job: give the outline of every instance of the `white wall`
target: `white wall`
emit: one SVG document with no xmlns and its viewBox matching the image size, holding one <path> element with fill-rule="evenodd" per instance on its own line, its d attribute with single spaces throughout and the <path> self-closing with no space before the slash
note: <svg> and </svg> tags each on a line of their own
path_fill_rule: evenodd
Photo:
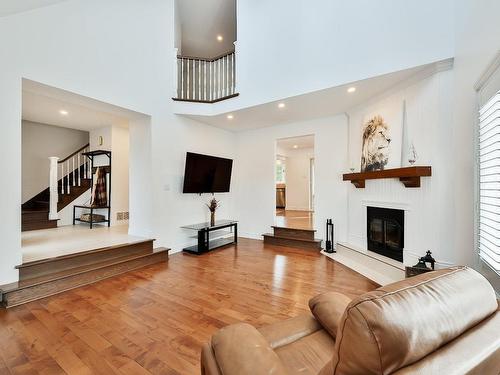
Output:
<svg viewBox="0 0 500 375">
<path fill-rule="evenodd" d="M 286 165 L 286 209 L 291 210 L 302 210 L 306 211 L 310 209 L 309 200 L 310 202 L 310 159 L 314 157 L 314 148 L 303 148 L 305 149 L 290 150 L 287 152 Z"/>
<path fill-rule="evenodd" d="M 449 145 L 450 137 L 453 132 L 451 98 L 453 90 L 453 72 L 448 70 L 412 83 L 408 86 L 393 90 L 365 105 L 350 111 L 349 164 L 359 171 L 361 154 L 363 124 L 367 115 L 381 114 L 386 120 L 393 136 L 390 165 L 394 167 L 407 166 L 409 162 L 405 159 L 401 163 L 402 124 L 403 101 L 406 101 L 406 116 L 408 140 L 413 143 L 419 156 L 416 165 L 432 165 L 432 178 L 421 178 L 422 188 L 407 188 L 397 179 L 366 181 L 365 189 L 358 189 L 349 183 L 348 214 L 348 244 L 363 250 L 367 249 L 366 228 L 366 206 L 386 206 L 405 209 L 405 240 L 404 263 L 408 265 L 416 263 L 418 257 L 423 256 L 427 250 L 431 250 L 435 258 L 443 265 L 466 263 L 466 257 L 456 251 L 457 245 L 461 238 L 454 230 L 455 205 L 451 192 L 454 188 L 454 170 L 455 156 Z"/>
<path fill-rule="evenodd" d="M 47 188 L 49 184 L 49 156 L 56 156 L 62 159 L 73 153 L 76 150 L 89 143 L 89 133 L 84 131 L 37 123 L 26 121 L 22 121 L 22 202 L 25 202 Z"/>
<path fill-rule="evenodd" d="M 239 0 L 237 6 L 238 28 L 237 43 L 237 85 L 247 100 L 257 104 L 263 103 L 273 98 L 281 98 L 342 84 L 447 58 L 453 56 L 453 2 L 449 0 L 436 1 L 430 0 L 412 0 L 403 2 L 398 0 L 350 0 L 316 0 L 313 6 L 309 1 L 292 0 L 259 1 L 251 0 Z"/>
<path fill-rule="evenodd" d="M 454 0 L 349 0 L 316 0 L 312 3 L 304 0 L 237 0 L 236 89 L 241 95 L 234 99 L 217 103 L 209 108 L 182 103 L 176 108 L 183 113 L 212 115 L 228 112 L 318 90 L 337 86 L 453 57 L 454 28 L 453 17 Z"/>
<path fill-rule="evenodd" d="M 342 181 L 342 174 L 347 164 L 347 122 L 344 115 L 265 128 L 237 133 L 237 160 L 236 179 L 237 183 L 235 208 L 240 221 L 241 235 L 260 239 L 262 234 L 270 231 L 270 226 L 274 224 L 275 208 L 275 169 L 276 143 L 278 139 L 298 136 L 315 135 L 315 177 L 316 181 L 315 202 L 315 227 L 318 231 L 317 236 L 324 239 L 324 224 L 327 218 L 332 218 L 337 222 L 336 232 L 339 237 L 345 240 L 346 232 L 345 218 L 347 214 L 347 184 Z"/>
<path fill-rule="evenodd" d="M 0 19 L 0 58 L 2 65 L 0 72 L 0 121 L 3 133 L 0 142 L 1 157 L 0 166 L 4 176 L 9 176 L 9 184 L 1 184 L 0 204 L 4 217 L 10 217 L 1 224 L 0 231 L 5 251 L 0 252 L 0 284 L 17 280 L 17 272 L 13 267 L 21 262 L 20 219 L 21 189 L 21 78 L 23 77 L 144 114 L 130 123 L 130 156 L 136 159 L 130 162 L 130 208 L 131 213 L 130 228 L 131 233 L 157 238 L 156 246 L 167 246 L 178 250 L 180 245 L 189 242 L 188 234 L 180 229 L 180 225 L 203 221 L 207 215 L 203 205 L 207 197 L 181 195 L 180 179 L 183 174 L 185 151 L 190 150 L 230 157 L 235 153 L 233 134 L 172 115 L 173 60 L 174 30 L 173 0 L 151 0 L 146 7 L 141 0 L 75 0 Z M 232 217 L 232 196 L 231 192 L 224 195 L 221 216 Z"/>
</svg>

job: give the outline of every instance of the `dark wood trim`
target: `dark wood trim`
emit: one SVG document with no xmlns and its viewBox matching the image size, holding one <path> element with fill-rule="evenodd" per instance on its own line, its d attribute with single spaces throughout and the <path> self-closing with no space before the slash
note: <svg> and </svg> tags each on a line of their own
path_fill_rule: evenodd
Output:
<svg viewBox="0 0 500 375">
<path fill-rule="evenodd" d="M 420 177 L 428 177 L 432 175 L 432 170 L 431 166 L 416 166 L 412 167 L 407 167 L 390 169 L 378 171 L 373 171 L 367 172 L 343 174 L 343 181 L 350 181 L 357 188 L 365 188 L 365 180 L 376 179 L 398 178 L 407 188 L 415 188 L 421 186 L 420 181 Z"/>
<path fill-rule="evenodd" d="M 177 58 L 180 59 L 186 59 L 202 61 L 211 62 L 218 60 L 222 58 L 230 55 L 235 53 L 235 50 L 231 50 L 233 51 L 230 51 L 214 57 L 212 58 L 207 58 L 194 56 L 190 56 L 178 55 Z"/>
<path fill-rule="evenodd" d="M 62 160 L 59 160 L 58 163 L 59 164 L 63 163 L 68 160 L 72 157 L 76 155 L 80 152 L 84 150 L 85 148 L 89 147 L 89 144 L 85 144 L 87 145 L 83 146 L 79 149 L 74 152 L 73 153 Z"/>
<path fill-rule="evenodd" d="M 172 100 L 182 102 L 202 103 L 209 104 L 217 103 L 218 102 L 229 99 L 239 96 L 239 93 L 236 93 L 231 95 L 220 98 L 213 100 L 208 101 L 202 100 L 190 99 L 174 98 L 173 96 Z"/>
</svg>

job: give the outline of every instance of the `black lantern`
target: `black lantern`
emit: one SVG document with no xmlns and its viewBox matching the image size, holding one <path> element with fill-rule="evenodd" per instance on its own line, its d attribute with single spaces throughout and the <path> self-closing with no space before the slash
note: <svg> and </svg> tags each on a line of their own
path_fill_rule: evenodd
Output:
<svg viewBox="0 0 500 375">
<path fill-rule="evenodd" d="M 435 266 L 435 260 L 432 256 L 432 255 L 431 251 L 427 251 L 425 256 L 420 258 L 417 264 L 412 267 L 415 268 L 425 270 L 434 270 Z M 427 265 L 427 263 L 430 263 L 431 267 L 430 269 Z"/>
<path fill-rule="evenodd" d="M 424 257 L 420 258 L 420 260 L 426 263 L 430 263 L 431 265 L 432 270 L 436 269 L 435 268 L 435 260 L 432 256 L 431 254 L 432 254 L 430 250 L 429 249 L 426 253 L 426 254 Z"/>
<path fill-rule="evenodd" d="M 334 246 L 334 225 L 332 219 L 327 219 L 326 226 L 326 232 L 325 251 L 328 253 L 335 253 Z"/>
</svg>

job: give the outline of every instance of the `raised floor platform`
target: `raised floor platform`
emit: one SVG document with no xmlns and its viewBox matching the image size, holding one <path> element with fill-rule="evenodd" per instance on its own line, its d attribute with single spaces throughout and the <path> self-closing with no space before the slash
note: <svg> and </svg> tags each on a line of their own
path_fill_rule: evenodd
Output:
<svg viewBox="0 0 500 375">
<path fill-rule="evenodd" d="M 99 227 L 89 230 L 88 225 L 74 225 L 42 230 L 25 232 L 21 233 L 21 242 L 23 258 L 23 263 L 49 258 L 81 252 L 117 245 L 130 244 L 146 238 L 134 236 L 128 234 L 128 226 L 124 225 L 109 227 Z"/>
<path fill-rule="evenodd" d="M 19 270 L 19 281 L 13 283 L 0 286 L 0 304 L 4 307 L 11 307 L 56 294 L 85 285 L 132 270 L 168 260 L 168 248 L 153 248 L 154 239 L 150 239 L 127 235 L 127 227 L 103 228 L 92 230 L 76 226 L 32 232 L 23 234 L 23 263 L 15 267 Z"/>
</svg>

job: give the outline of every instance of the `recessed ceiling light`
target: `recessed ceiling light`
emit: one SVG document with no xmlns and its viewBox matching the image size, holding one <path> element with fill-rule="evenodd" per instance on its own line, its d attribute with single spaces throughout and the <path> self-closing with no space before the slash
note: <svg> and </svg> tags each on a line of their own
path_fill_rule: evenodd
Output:
<svg viewBox="0 0 500 375">
<path fill-rule="evenodd" d="M 61 109 L 59 112 L 60 114 L 64 116 L 68 115 L 68 111 Z"/>
<path fill-rule="evenodd" d="M 223 41 L 223 36 L 222 35 L 218 35 L 217 38 L 217 39 L 219 42 Z"/>
<path fill-rule="evenodd" d="M 354 93 L 356 91 L 356 87 L 349 87 L 347 90 L 348 93 Z"/>
<path fill-rule="evenodd" d="M 228 114 L 227 117 L 227 119 L 231 120 L 232 119 L 235 117 L 231 114 Z"/>
<path fill-rule="evenodd" d="M 296 149 L 298 148 L 298 145 L 293 145 L 293 148 Z"/>
<path fill-rule="evenodd" d="M 281 108 L 285 108 L 285 103 L 279 103 L 278 106 L 278 108 L 283 109 Z"/>
</svg>

